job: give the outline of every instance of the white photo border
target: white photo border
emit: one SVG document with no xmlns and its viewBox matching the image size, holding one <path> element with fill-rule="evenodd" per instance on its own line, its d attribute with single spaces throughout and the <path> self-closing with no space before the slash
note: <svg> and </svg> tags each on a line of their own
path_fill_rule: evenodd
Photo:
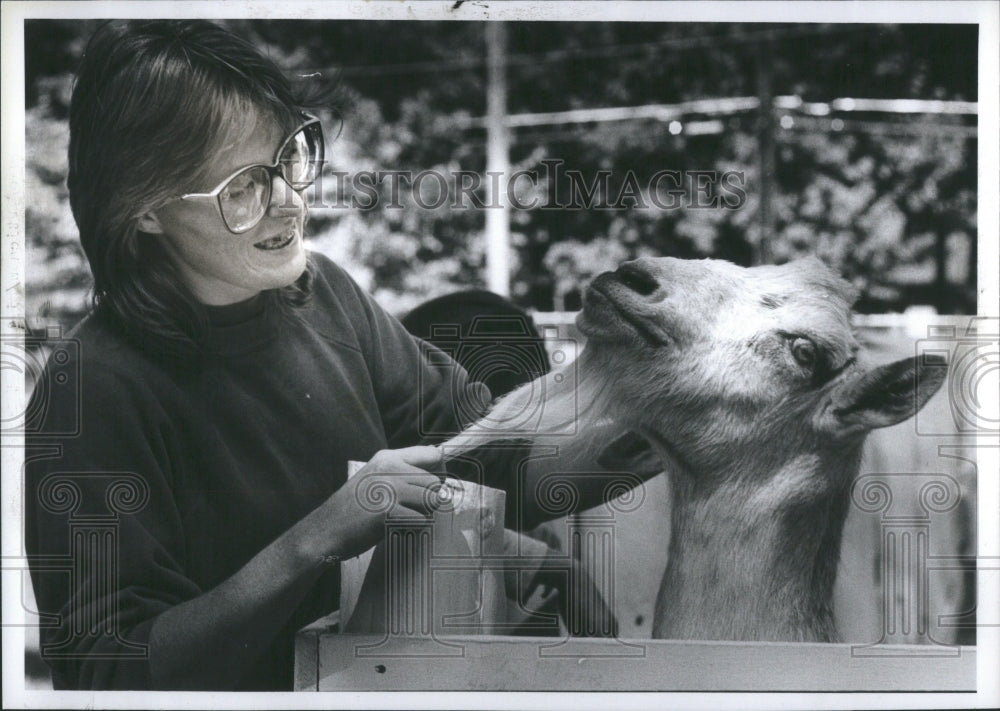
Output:
<svg viewBox="0 0 1000 711">
<path fill-rule="evenodd" d="M 171 2 L 4 2 L 2 6 L 2 163 L 2 296 L 0 312 L 6 334 L 24 314 L 25 223 L 24 20 L 45 18 L 174 17 L 284 19 L 451 20 L 525 20 L 683 22 L 966 23 L 979 25 L 978 226 L 978 314 L 999 317 L 998 266 L 1000 259 L 1000 45 L 998 30 L 999 3 L 991 2 L 908 1 L 894 2 L 520 2 L 379 0 L 340 2 L 289 0 L 211 1 Z M 665 705 L 675 708 L 911 708 L 994 707 L 1000 705 L 1000 627 L 982 627 L 977 631 L 978 685 L 977 694 L 922 693 L 622 693 L 610 698 L 608 693 L 448 692 L 307 694 L 273 693 L 246 694 L 166 692 L 60 692 L 24 690 L 24 628 L 16 626 L 23 619 L 18 576 L 3 575 L 3 706 L 33 708 L 325 708 L 332 706 L 358 708 L 598 708 L 613 704 L 620 710 Z M 1000 558 L 1000 448 L 995 445 L 979 448 L 978 555 Z M 22 557 L 20 474 L 24 448 L 2 447 L 3 559 Z M 4 368 L 1 386 L 4 417 L 23 410 L 24 387 L 22 375 Z M 979 575 L 979 609 L 995 609 L 1000 603 L 1000 575 Z"/>
</svg>

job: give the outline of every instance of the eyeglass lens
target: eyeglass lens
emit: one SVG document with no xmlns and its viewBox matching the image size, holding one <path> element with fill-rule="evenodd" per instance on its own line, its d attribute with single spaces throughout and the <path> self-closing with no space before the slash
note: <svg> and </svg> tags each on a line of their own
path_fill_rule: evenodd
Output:
<svg viewBox="0 0 1000 711">
<path fill-rule="evenodd" d="M 272 178 L 270 169 L 262 166 L 254 166 L 236 175 L 219 194 L 219 203 L 223 217 L 229 229 L 238 232 L 248 230 L 262 218 L 270 203 Z M 319 124 L 311 124 L 296 133 L 286 142 L 278 161 L 278 169 L 286 183 L 294 189 L 300 191 L 310 186 L 315 180 L 321 166 L 322 156 L 322 136 Z"/>
</svg>

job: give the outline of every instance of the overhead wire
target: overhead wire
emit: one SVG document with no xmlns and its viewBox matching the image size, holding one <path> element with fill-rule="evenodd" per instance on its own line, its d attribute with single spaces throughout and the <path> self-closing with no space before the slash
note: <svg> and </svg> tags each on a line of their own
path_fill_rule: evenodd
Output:
<svg viewBox="0 0 1000 711">
<path fill-rule="evenodd" d="M 781 136 L 782 132 L 845 134 L 856 132 L 865 132 L 878 135 L 913 136 L 951 136 L 974 140 L 978 138 L 978 127 L 925 122 L 883 121 L 830 118 L 820 119 L 809 117 L 796 116 L 792 126 L 779 126 L 777 136 Z M 593 137 L 593 132 L 585 129 L 568 130 L 554 125 L 550 130 L 540 130 L 511 132 L 512 143 L 522 145 L 538 141 L 557 143 L 571 143 L 583 141 Z M 735 127 L 720 122 L 706 121 L 680 122 L 681 130 L 672 132 L 667 124 L 655 132 L 658 136 L 683 138 L 718 135 L 732 131 Z M 687 128 L 694 123 L 698 129 L 693 132 Z M 746 132 L 752 132 L 754 127 L 746 127 Z"/>
<path fill-rule="evenodd" d="M 510 53 L 504 63 L 509 67 L 562 62 L 577 59 L 606 58 L 644 52 L 651 49 L 668 49 L 676 51 L 768 41 L 778 41 L 810 36 L 852 32 L 870 31 L 867 26 L 833 24 L 829 25 L 809 25 L 792 29 L 768 29 L 728 35 L 708 35 L 668 38 L 659 41 L 599 47 L 564 49 L 533 53 Z M 375 65 L 348 65 L 324 69 L 312 69 L 307 71 L 334 73 L 342 77 L 368 77 L 453 71 L 486 67 L 486 58 L 470 58 L 429 60 Z"/>
<path fill-rule="evenodd" d="M 650 120 L 683 124 L 681 131 L 669 130 L 672 135 L 711 135 L 722 132 L 710 120 L 693 133 L 682 128 L 693 123 L 683 118 L 686 113 L 713 116 L 739 113 L 757 108 L 756 97 L 725 97 L 678 103 L 627 107 L 603 107 L 556 112 L 509 114 L 507 128 L 515 128 L 625 120 Z M 562 49 L 536 53 L 511 53 L 504 62 L 509 67 L 583 59 L 620 56 L 656 49 L 668 49 L 676 51 L 789 39 L 846 32 L 870 31 L 871 27 L 848 24 L 797 25 L 792 28 L 770 28 L 738 34 L 675 37 L 649 42 L 599 47 Z M 869 99 L 841 98 L 826 102 L 805 102 L 798 96 L 775 97 L 775 107 L 817 117 L 825 117 L 834 112 L 881 112 L 903 114 L 977 114 L 975 102 L 905 99 Z M 335 70 L 340 76 L 380 76 L 484 68 L 487 60 L 479 57 L 376 65 L 341 66 Z M 957 135 L 970 138 L 978 136 L 976 127 L 944 125 L 933 126 L 925 122 L 918 127 L 898 122 L 852 120 L 839 122 L 845 127 L 890 135 Z M 534 136 L 548 136 L 550 132 L 535 132 L 528 134 L 513 132 L 519 142 Z M 468 118 L 463 121 L 466 128 L 481 127 L 485 118 Z"/>
</svg>

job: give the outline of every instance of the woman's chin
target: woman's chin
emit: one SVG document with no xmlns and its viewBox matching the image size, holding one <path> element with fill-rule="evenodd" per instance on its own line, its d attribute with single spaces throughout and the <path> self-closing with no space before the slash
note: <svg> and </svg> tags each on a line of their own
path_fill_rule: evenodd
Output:
<svg viewBox="0 0 1000 711">
<path fill-rule="evenodd" d="M 280 248 L 259 253 L 254 255 L 261 268 L 259 272 L 262 278 L 268 284 L 263 288 L 280 288 L 294 283 L 301 275 L 306 267 L 307 255 L 300 231 L 290 243 Z"/>
<path fill-rule="evenodd" d="M 306 269 L 307 257 L 306 251 L 302 245 L 301 239 L 298 239 L 297 245 L 292 253 L 287 255 L 287 261 L 275 270 L 275 284 L 270 288 L 278 288 L 291 285 L 299 278 Z"/>
</svg>

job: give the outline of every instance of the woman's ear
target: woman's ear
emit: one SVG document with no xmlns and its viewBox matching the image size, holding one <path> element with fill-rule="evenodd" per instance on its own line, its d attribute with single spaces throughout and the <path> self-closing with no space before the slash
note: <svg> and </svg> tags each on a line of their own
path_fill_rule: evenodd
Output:
<svg viewBox="0 0 1000 711">
<path fill-rule="evenodd" d="M 137 227 L 139 231 L 151 234 L 163 234 L 164 231 L 158 217 L 154 211 L 150 211 L 141 215 L 138 220 Z"/>
</svg>

